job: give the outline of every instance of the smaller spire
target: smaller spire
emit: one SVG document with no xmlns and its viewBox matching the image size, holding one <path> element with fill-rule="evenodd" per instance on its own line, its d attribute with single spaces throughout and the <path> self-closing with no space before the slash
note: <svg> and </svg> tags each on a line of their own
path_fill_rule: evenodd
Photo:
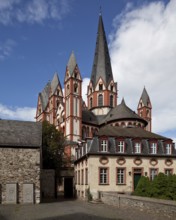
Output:
<svg viewBox="0 0 176 220">
<path fill-rule="evenodd" d="M 100 8 L 99 15 L 102 16 L 102 8 L 100 4 Z"/>
<path fill-rule="evenodd" d="M 148 106 L 148 102 L 150 102 L 150 99 L 145 87 L 145 85 L 142 93 L 141 98 L 141 99 L 144 105 L 144 106 Z"/>
<path fill-rule="evenodd" d="M 75 56 L 73 50 L 72 52 L 69 59 L 67 66 L 70 73 L 71 75 L 73 73 L 74 69 L 77 64 Z"/>
<path fill-rule="evenodd" d="M 123 96 L 121 103 L 122 105 L 126 105 L 124 98 Z"/>
</svg>

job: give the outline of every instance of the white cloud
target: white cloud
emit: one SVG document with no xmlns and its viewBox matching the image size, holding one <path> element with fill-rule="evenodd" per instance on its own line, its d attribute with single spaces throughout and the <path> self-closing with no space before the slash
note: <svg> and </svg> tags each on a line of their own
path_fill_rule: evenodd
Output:
<svg viewBox="0 0 176 220">
<path fill-rule="evenodd" d="M 12 52 L 14 47 L 15 47 L 16 43 L 16 42 L 11 39 L 8 39 L 4 42 L 0 42 L 0 61 L 4 60 L 6 58 L 11 55 Z"/>
<path fill-rule="evenodd" d="M 145 86 L 151 99 L 153 107 L 153 132 L 161 132 L 169 130 L 176 130 L 176 103 L 175 99 L 176 89 L 176 61 L 175 63 L 176 52 L 176 0 L 172 0 L 166 5 L 162 2 L 154 2 L 144 5 L 139 8 L 128 7 L 122 14 L 114 19 L 114 29 L 110 36 L 110 50 L 112 65 L 115 81 L 117 81 L 119 85 L 119 103 L 124 96 L 128 106 L 135 110 L 144 87 Z"/>
<path fill-rule="evenodd" d="M 14 108 L 8 107 L 2 104 L 0 104 L 0 118 L 2 119 L 6 119 L 21 120 L 28 121 L 32 121 L 36 120 L 34 119 L 36 112 L 36 108 L 24 107 L 18 107 Z"/>
<path fill-rule="evenodd" d="M 16 22 L 37 23 L 42 23 L 46 20 L 51 19 L 58 20 L 62 20 L 65 15 L 70 12 L 70 7 L 68 3 L 68 0 L 59 0 L 61 1 L 53 0 L 49 0 L 51 1 L 45 0 L 36 0 L 27 1 L 17 0 L 0 0 L 0 22 L 4 25 L 12 24 L 12 23 Z"/>
</svg>

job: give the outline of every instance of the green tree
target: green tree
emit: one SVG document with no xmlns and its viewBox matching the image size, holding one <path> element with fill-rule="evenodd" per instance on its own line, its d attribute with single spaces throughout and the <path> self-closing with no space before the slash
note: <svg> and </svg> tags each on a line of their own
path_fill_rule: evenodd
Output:
<svg viewBox="0 0 176 220">
<path fill-rule="evenodd" d="M 64 145 L 65 139 L 62 132 L 58 131 L 54 125 L 49 124 L 49 122 L 45 121 L 44 121 L 42 125 L 42 150 L 43 168 L 46 169 L 53 169 L 58 170 L 61 168 L 63 161 L 64 149 Z"/>
</svg>

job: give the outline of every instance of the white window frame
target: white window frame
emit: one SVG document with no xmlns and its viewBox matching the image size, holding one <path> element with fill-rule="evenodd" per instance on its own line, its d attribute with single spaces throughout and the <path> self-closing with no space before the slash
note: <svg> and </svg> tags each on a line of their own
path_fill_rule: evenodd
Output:
<svg viewBox="0 0 176 220">
<path fill-rule="evenodd" d="M 103 184 L 101 185 L 105 184 L 108 184 L 108 168 L 101 168 L 103 167 L 99 168 L 99 184 Z"/>
<path fill-rule="evenodd" d="M 106 139 L 101 139 L 100 147 L 100 151 L 103 152 L 108 152 L 108 140 Z"/>
<path fill-rule="evenodd" d="M 117 184 L 125 184 L 125 168 L 117 168 Z"/>
<path fill-rule="evenodd" d="M 156 175 L 157 177 L 158 174 L 158 170 L 155 168 L 151 168 L 150 171 L 150 180 L 152 180 L 153 181 Z"/>
<path fill-rule="evenodd" d="M 125 141 L 121 140 L 122 141 L 118 141 L 118 150 L 117 148 L 118 152 L 119 153 L 124 153 L 125 149 Z"/>
<path fill-rule="evenodd" d="M 134 145 L 134 149 L 135 153 L 138 153 L 136 154 L 141 153 L 141 143 L 139 142 L 135 142 Z"/>
<path fill-rule="evenodd" d="M 157 143 L 155 142 L 151 142 L 150 145 L 150 153 L 153 154 L 157 154 Z"/>
<path fill-rule="evenodd" d="M 166 153 L 167 155 L 171 155 L 172 151 L 172 144 L 167 143 L 166 146 Z"/>
</svg>

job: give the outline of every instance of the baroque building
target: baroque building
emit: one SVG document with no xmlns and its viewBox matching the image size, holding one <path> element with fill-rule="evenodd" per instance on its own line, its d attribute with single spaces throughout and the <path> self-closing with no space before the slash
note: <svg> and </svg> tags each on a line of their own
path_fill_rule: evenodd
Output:
<svg viewBox="0 0 176 220">
<path fill-rule="evenodd" d="M 128 107 L 124 99 L 120 103 L 118 99 L 118 89 L 117 84 L 114 80 L 104 26 L 101 13 L 99 16 L 98 28 L 94 58 L 90 80 L 87 90 L 87 107 L 82 97 L 82 80 L 81 73 L 73 51 L 66 66 L 64 85 L 64 94 L 57 73 L 55 73 L 53 79 L 47 83 L 43 90 L 39 93 L 36 116 L 36 121 L 41 121 L 46 120 L 55 125 L 57 129 L 62 131 L 67 139 L 66 153 L 75 164 L 75 173 L 71 164 L 71 174 L 64 173 L 63 177 L 69 176 L 72 178 L 74 173 L 76 177 L 75 176 L 77 195 L 85 197 L 86 190 L 96 175 L 97 180 L 94 186 L 90 189 L 94 195 L 101 189 L 97 186 L 110 184 L 110 180 L 106 181 L 110 176 L 110 170 L 112 170 L 112 166 L 116 167 L 113 175 L 120 179 L 114 181 L 121 181 L 122 185 L 127 181 L 135 182 L 134 179 L 143 174 L 149 175 L 150 171 L 144 169 L 144 166 L 154 166 L 158 163 L 158 159 L 154 158 L 162 151 L 162 157 L 165 157 L 166 153 L 164 149 L 169 148 L 169 155 L 175 152 L 173 146 L 172 140 L 152 133 L 152 105 L 145 86 L 140 97 L 136 112 Z M 114 190 L 130 192 L 134 190 L 134 186 L 127 184 L 126 187 L 114 188 Z M 132 179 L 126 177 L 126 172 L 131 173 Z M 113 187 L 103 189 L 112 191 Z M 118 166 L 122 166 L 123 170 L 118 170 Z M 145 159 L 139 158 L 142 153 Z M 91 158 L 96 161 L 91 163 Z M 112 165 L 107 166 L 103 168 L 108 163 Z M 151 148 L 154 153 L 150 154 Z M 163 158 L 162 167 L 165 163 Z M 81 147 L 77 148 L 78 144 Z M 119 151 L 115 150 L 117 147 Z"/>
</svg>

